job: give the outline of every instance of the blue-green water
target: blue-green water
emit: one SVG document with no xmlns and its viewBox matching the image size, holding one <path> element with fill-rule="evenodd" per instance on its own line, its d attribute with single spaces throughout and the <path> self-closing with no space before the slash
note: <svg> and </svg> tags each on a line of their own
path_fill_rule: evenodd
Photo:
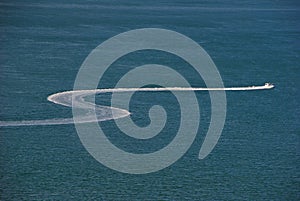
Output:
<svg viewBox="0 0 300 201">
<path fill-rule="evenodd" d="M 198 153 L 210 121 L 210 107 L 208 93 L 197 93 L 201 110 L 201 122 L 197 138 L 187 153 L 178 161 L 171 166 L 158 172 L 144 175 L 133 175 L 120 173 L 109 169 L 94 160 L 83 147 L 76 133 L 74 125 L 38 126 L 0 128 L 0 200 L 296 200 L 300 200 L 299 145 L 299 103 L 300 43 L 299 4 L 295 1 L 259 1 L 259 2 L 219 1 L 153 1 L 149 2 L 137 1 L 93 1 L 81 2 L 53 1 L 49 2 L 37 1 L 13 1 L 0 3 L 1 48 L 0 89 L 0 121 L 9 121 L 71 117 L 71 109 L 47 102 L 47 96 L 60 91 L 71 90 L 79 67 L 91 50 L 105 40 L 115 35 L 132 29 L 150 27 L 170 29 L 184 34 L 199 43 L 210 55 L 221 73 L 225 86 L 247 86 L 273 82 L 276 86 L 274 90 L 243 92 L 227 92 L 227 118 L 221 138 L 212 153 L 203 160 L 198 160 Z M 138 93 L 132 99 L 133 118 L 137 124 L 143 126 L 149 123 L 146 110 L 153 102 L 162 104 L 168 112 L 170 123 L 157 142 L 151 141 L 145 144 L 122 137 L 117 131 L 112 121 L 101 123 L 111 140 L 120 147 L 129 151 L 154 151 L 166 145 L 172 138 L 173 129 L 177 130 L 178 105 L 169 93 L 152 94 Z M 161 52 L 138 52 L 119 62 L 101 83 L 105 87 L 112 87 L 116 75 L 131 67 L 155 61 L 176 68 L 184 65 L 180 60 L 159 54 Z M 203 86 L 203 82 L 198 76 L 194 77 L 192 72 L 181 70 L 181 73 L 186 75 L 193 86 Z M 109 104 L 109 94 L 96 99 L 99 103 Z"/>
</svg>

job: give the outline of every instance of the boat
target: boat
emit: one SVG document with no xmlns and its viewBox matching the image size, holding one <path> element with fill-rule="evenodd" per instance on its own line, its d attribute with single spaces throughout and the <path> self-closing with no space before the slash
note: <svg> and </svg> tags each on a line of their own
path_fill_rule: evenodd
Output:
<svg viewBox="0 0 300 201">
<path fill-rule="evenodd" d="M 265 83 L 265 85 L 264 86 L 268 88 L 273 88 L 275 86 L 271 83 Z"/>
</svg>

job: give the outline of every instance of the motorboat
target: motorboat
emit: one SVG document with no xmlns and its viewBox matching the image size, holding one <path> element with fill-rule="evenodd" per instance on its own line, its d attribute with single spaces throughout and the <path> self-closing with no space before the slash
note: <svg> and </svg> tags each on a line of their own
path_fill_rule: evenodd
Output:
<svg viewBox="0 0 300 201">
<path fill-rule="evenodd" d="M 264 86 L 268 88 L 273 88 L 275 86 L 271 83 L 265 83 L 265 85 Z"/>
</svg>

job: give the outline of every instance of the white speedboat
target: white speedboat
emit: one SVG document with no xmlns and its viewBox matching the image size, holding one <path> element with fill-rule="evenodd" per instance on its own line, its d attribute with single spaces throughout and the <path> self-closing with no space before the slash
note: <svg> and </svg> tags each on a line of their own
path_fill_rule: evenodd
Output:
<svg viewBox="0 0 300 201">
<path fill-rule="evenodd" d="M 273 88 L 275 86 L 273 84 L 269 83 L 265 83 L 264 87 L 265 86 L 267 88 Z"/>
</svg>

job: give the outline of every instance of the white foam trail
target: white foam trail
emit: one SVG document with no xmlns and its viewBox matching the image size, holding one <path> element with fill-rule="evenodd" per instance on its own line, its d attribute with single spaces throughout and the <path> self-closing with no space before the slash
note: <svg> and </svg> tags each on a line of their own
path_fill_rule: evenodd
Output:
<svg viewBox="0 0 300 201">
<path fill-rule="evenodd" d="M 262 86 L 239 87 L 219 88 L 194 88 L 176 87 L 154 88 L 117 88 L 101 89 L 87 90 L 67 91 L 54 94 L 49 96 L 47 100 L 53 103 L 69 107 L 75 107 L 83 109 L 84 112 L 82 116 L 80 116 L 79 123 L 83 123 L 103 121 L 125 117 L 131 114 L 129 111 L 123 109 L 106 106 L 97 105 L 87 101 L 85 101 L 84 97 L 91 95 L 103 93 L 110 93 L 133 92 L 137 91 L 144 92 L 152 92 L 175 91 L 234 91 L 257 90 L 261 90 L 270 89 L 274 88 L 274 85 L 268 83 Z M 73 118 L 62 118 L 60 119 L 31 120 L 17 121 L 0 121 L 0 127 L 23 126 L 52 125 L 74 124 Z M 97 118 L 95 121 L 93 114 L 96 113 Z M 113 109 L 115 111 L 112 113 Z"/>
</svg>

